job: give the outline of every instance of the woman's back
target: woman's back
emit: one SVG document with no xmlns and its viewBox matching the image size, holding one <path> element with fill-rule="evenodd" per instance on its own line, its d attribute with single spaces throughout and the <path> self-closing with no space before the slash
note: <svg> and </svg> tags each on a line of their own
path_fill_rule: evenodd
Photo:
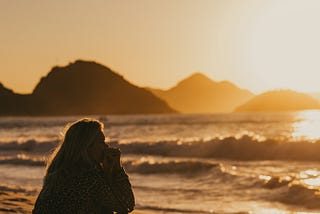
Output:
<svg viewBox="0 0 320 214">
<path fill-rule="evenodd" d="M 102 213 L 106 214 L 116 212 L 121 214 L 131 212 L 135 206 L 134 197 L 128 177 L 121 165 L 120 158 L 121 152 L 117 149 L 110 148 L 105 143 L 105 137 L 103 131 L 103 124 L 95 120 L 85 118 L 67 126 L 67 130 L 63 141 L 56 149 L 49 160 L 43 187 L 37 199 L 33 212 L 33 214 L 44 214 L 59 213 L 63 214 Z"/>
<path fill-rule="evenodd" d="M 97 195 L 102 191 L 95 191 L 101 188 L 106 188 L 106 183 L 104 184 L 102 175 L 96 170 L 88 170 L 88 171 L 73 175 L 69 174 L 61 173 L 63 175 L 50 175 L 46 179 L 46 181 L 35 205 L 33 213 L 91 213 L 98 213 L 100 207 L 103 206 L 96 200 L 102 196 Z M 55 180 L 54 176 L 59 176 L 58 181 L 59 185 L 56 185 L 53 180 Z"/>
</svg>

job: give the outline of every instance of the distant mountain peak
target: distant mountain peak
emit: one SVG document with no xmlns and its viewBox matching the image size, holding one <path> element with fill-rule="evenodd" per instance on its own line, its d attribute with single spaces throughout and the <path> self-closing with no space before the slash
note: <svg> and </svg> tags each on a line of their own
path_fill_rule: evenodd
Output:
<svg viewBox="0 0 320 214">
<path fill-rule="evenodd" d="M 72 65 L 89 66 L 94 66 L 103 67 L 105 70 L 105 68 L 110 69 L 110 68 L 95 61 L 85 60 L 79 59 L 75 61 L 70 63 L 69 66 Z"/>
<path fill-rule="evenodd" d="M 211 86 L 212 85 L 217 83 L 203 74 L 199 72 L 192 74 L 184 79 L 177 83 L 177 85 L 170 89 L 173 90 L 174 90 L 178 88 L 194 88 Z"/>
<path fill-rule="evenodd" d="M 313 98 L 307 94 L 286 89 L 276 89 L 278 90 L 273 90 L 265 92 L 254 97 L 250 100 L 237 108 L 236 111 L 291 111 L 311 109 L 319 109 L 320 107 L 319 103 Z"/>
<path fill-rule="evenodd" d="M 113 71 L 108 67 L 99 63 L 94 61 L 78 59 L 73 62 L 69 62 L 69 64 L 65 66 L 54 66 L 48 74 L 48 75 L 52 75 L 58 72 L 62 72 L 60 71 L 67 72 L 73 70 L 78 72 L 82 71 L 83 72 L 89 72 L 100 71 L 112 73 L 116 75 L 121 76 L 116 72 Z"/>
<path fill-rule="evenodd" d="M 177 84 L 179 84 L 188 82 L 201 83 L 207 82 L 212 83 L 216 82 L 214 81 L 205 75 L 199 72 L 197 72 L 190 75 L 190 76 L 184 79 Z"/>
<path fill-rule="evenodd" d="M 86 70 L 84 69 L 89 68 L 88 70 L 90 71 L 93 70 L 99 70 L 104 72 L 108 71 L 117 75 L 122 76 L 116 73 L 118 72 L 115 72 L 110 69 L 110 68 L 97 62 L 93 61 L 88 61 L 79 59 L 73 62 L 69 63 L 69 65 L 65 67 L 73 68 L 77 69 L 76 70 L 80 68 L 83 70 Z"/>
<path fill-rule="evenodd" d="M 209 79 L 207 76 L 200 72 L 196 72 L 192 74 L 188 77 L 186 78 L 196 78 Z"/>
<path fill-rule="evenodd" d="M 253 96 L 253 94 L 246 90 L 242 90 L 232 83 L 227 81 L 217 82 L 213 81 L 202 73 L 197 72 L 182 80 L 175 86 L 169 90 L 165 90 L 149 89 L 155 94 L 166 101 L 169 105 L 181 112 L 186 113 L 206 113 L 229 112 L 233 111 L 235 107 L 245 102 Z"/>
<path fill-rule="evenodd" d="M 112 113 L 116 114 L 123 113 L 127 114 L 140 113 L 169 113 L 176 112 L 165 103 L 165 102 L 148 91 L 132 84 L 126 80 L 120 75 L 104 65 L 91 61 L 78 60 L 63 67 L 57 66 L 52 69 L 47 76 L 42 78 L 33 91 L 32 96 L 38 102 L 42 105 L 42 114 L 59 114 L 63 115 L 67 114 L 101 114 Z"/>
</svg>

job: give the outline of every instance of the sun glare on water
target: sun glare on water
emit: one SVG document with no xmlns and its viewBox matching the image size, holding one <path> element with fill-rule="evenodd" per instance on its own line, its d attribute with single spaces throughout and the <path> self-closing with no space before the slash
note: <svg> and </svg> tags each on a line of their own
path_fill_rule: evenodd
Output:
<svg viewBox="0 0 320 214">
<path fill-rule="evenodd" d="M 300 138 L 308 140 L 315 140 L 320 139 L 320 111 L 305 111 L 297 113 L 297 121 L 292 125 L 293 129 L 292 137 L 295 138 Z"/>
<path fill-rule="evenodd" d="M 300 173 L 300 178 L 302 179 L 302 183 L 303 183 L 308 186 L 308 187 L 313 189 L 315 188 L 319 189 L 320 187 L 320 172 L 315 169 L 310 169 L 305 171 L 304 171 Z"/>
<path fill-rule="evenodd" d="M 320 178 L 309 178 L 311 179 L 307 179 L 303 180 L 303 184 L 304 183 L 310 187 L 315 188 L 320 188 Z"/>
</svg>

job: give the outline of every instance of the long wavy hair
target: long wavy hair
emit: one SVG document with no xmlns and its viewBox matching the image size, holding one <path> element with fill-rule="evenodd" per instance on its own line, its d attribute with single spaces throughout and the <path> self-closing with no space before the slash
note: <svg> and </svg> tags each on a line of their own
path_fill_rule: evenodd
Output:
<svg viewBox="0 0 320 214">
<path fill-rule="evenodd" d="M 69 124 L 65 127 L 63 139 L 54 151 L 47 162 L 45 181 L 49 180 L 59 180 L 59 178 L 63 177 L 67 174 L 92 167 L 95 165 L 94 161 L 89 157 L 88 150 L 95 142 L 99 133 L 103 132 L 104 126 L 100 121 L 93 119 L 88 118 L 84 118 Z"/>
</svg>

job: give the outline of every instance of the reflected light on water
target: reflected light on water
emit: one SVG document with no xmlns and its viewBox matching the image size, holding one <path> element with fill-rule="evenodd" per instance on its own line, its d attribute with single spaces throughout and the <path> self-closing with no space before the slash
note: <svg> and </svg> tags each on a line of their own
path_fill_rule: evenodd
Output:
<svg viewBox="0 0 320 214">
<path fill-rule="evenodd" d="M 271 176 L 265 175 L 259 175 L 259 179 L 267 182 L 271 179 Z"/>
<path fill-rule="evenodd" d="M 317 189 L 320 188 L 320 172 L 314 169 L 311 169 L 301 172 L 300 173 L 301 182 L 306 185 L 310 188 L 312 189 L 317 188 Z"/>
<path fill-rule="evenodd" d="M 274 208 L 263 208 L 261 209 L 261 208 L 254 211 L 250 211 L 247 213 L 252 214 L 288 214 L 289 212 L 285 210 Z"/>
<path fill-rule="evenodd" d="M 311 176 L 315 177 L 319 175 L 319 171 L 311 169 L 307 170 L 301 173 L 301 175 L 303 175 L 308 176 L 304 178 L 312 177 Z"/>
<path fill-rule="evenodd" d="M 317 214 L 314 212 L 297 212 L 294 214 Z"/>
<path fill-rule="evenodd" d="M 297 113 L 297 122 L 293 123 L 293 130 L 292 137 L 295 138 L 302 138 L 312 140 L 320 139 L 320 111 L 305 111 Z"/>
<path fill-rule="evenodd" d="M 320 188 L 320 178 L 310 178 L 312 179 L 307 179 L 303 180 L 303 184 L 304 183 L 310 187 L 315 188 Z"/>
</svg>

